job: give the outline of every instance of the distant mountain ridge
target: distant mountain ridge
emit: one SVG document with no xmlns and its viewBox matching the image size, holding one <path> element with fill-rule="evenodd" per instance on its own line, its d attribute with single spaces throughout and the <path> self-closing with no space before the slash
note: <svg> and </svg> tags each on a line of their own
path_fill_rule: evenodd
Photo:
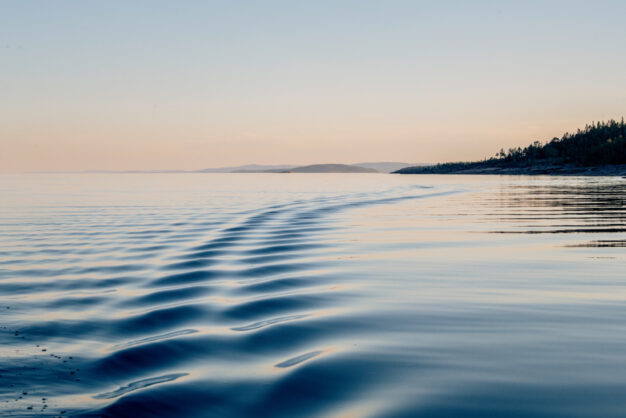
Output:
<svg viewBox="0 0 626 418">
<path fill-rule="evenodd" d="M 399 162 L 361 162 L 361 163 L 352 164 L 361 167 L 374 169 L 382 173 L 390 173 L 407 167 L 414 166 L 420 166 L 424 164 L 409 163 Z"/>
<path fill-rule="evenodd" d="M 301 173 L 378 173 L 378 171 L 372 168 L 368 168 L 354 165 L 338 164 L 316 164 L 297 167 L 285 170 L 271 170 L 265 172 Z"/>
<path fill-rule="evenodd" d="M 304 173 L 351 173 L 356 172 L 369 173 L 374 172 L 389 173 L 406 167 L 415 166 L 420 166 L 423 164 L 414 164 L 399 162 L 366 162 L 354 164 L 317 164 L 302 166 L 289 165 L 279 166 L 250 165 L 220 169 L 210 169 L 213 170 L 231 170 L 229 171 L 219 171 L 222 172 L 249 173 L 279 173 L 283 172 Z"/>
<path fill-rule="evenodd" d="M 411 164 L 399 162 L 368 162 L 356 164 L 346 164 L 332 163 L 316 164 L 300 166 L 289 164 L 270 165 L 256 164 L 249 164 L 236 166 L 209 168 L 197 170 L 88 170 L 73 173 L 110 174 L 127 174 L 160 173 L 164 174 L 171 173 L 380 173 L 389 173 L 406 167 L 415 166 Z"/>
<path fill-rule="evenodd" d="M 238 167 L 234 170 L 228 172 L 235 173 L 377 173 L 378 171 L 372 168 L 364 167 L 356 165 L 338 164 L 312 164 L 314 165 L 298 166 L 283 166 L 267 168 L 269 166 L 257 165 L 250 165 Z"/>
</svg>

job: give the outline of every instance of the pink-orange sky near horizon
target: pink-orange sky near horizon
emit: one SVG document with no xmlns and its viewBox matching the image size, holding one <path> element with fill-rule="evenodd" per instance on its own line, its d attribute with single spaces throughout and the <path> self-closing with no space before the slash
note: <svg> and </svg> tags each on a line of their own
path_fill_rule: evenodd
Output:
<svg viewBox="0 0 626 418">
<path fill-rule="evenodd" d="M 31 1 L 0 3 L 0 171 L 194 169 L 255 163 L 266 164 L 353 163 L 367 161 L 433 162 L 478 159 L 490 156 L 502 148 L 525 145 L 536 140 L 544 141 L 595 121 L 626 116 L 625 2 L 619 1 L 440 2 L 374 1 L 164 2 L 159 1 L 63 2 Z"/>
</svg>

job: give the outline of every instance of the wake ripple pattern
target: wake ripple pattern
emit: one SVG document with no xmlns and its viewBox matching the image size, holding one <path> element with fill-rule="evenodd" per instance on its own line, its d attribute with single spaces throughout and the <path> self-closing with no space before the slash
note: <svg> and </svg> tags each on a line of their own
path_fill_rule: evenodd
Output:
<svg viewBox="0 0 626 418">
<path fill-rule="evenodd" d="M 623 417 L 626 406 L 626 305 L 626 230 L 626 181 L 620 178 L 560 178 L 489 176 L 297 175 L 184 175 L 0 177 L 0 408 L 1 416 L 172 417 L 325 417 L 329 416 L 440 417 L 514 416 L 519 417 Z"/>
<path fill-rule="evenodd" d="M 274 203 L 261 208 L 229 206 L 206 211 L 201 208 L 127 207 L 56 207 L 48 220 L 26 211 L 16 223 L 11 214 L 3 214 L 5 245 L 0 248 L 0 294 L 4 294 L 1 336 L 2 342 L 0 407 L 7 416 L 38 415 L 73 416 L 205 414 L 206 408 L 235 413 L 271 411 L 273 392 L 263 388 L 281 388 L 293 369 L 350 346 L 351 336 L 360 327 L 350 324 L 350 300 L 355 296 L 349 276 L 341 274 L 341 231 L 334 216 L 350 209 L 439 196 L 454 192 L 411 186 L 375 194 L 359 192 Z M 162 387 L 174 390 L 166 403 L 146 409 Z M 198 392 L 217 398 L 214 402 L 199 402 Z M 232 396 L 247 390 L 250 395 Z"/>
</svg>

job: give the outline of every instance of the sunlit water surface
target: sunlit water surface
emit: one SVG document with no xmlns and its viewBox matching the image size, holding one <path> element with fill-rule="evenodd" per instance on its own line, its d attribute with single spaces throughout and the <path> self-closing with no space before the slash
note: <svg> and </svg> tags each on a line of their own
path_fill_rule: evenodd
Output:
<svg viewBox="0 0 626 418">
<path fill-rule="evenodd" d="M 312 416 L 477 416 L 614 417 L 626 415 L 626 180 L 619 178 L 578 178 L 462 176 L 182 174 L 91 175 L 6 175 L 0 177 L 0 413 L 4 416 Z"/>
</svg>

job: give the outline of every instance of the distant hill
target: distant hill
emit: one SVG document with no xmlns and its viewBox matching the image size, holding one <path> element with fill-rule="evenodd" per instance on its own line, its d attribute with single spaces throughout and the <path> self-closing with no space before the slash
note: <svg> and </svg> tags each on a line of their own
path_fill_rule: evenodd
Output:
<svg viewBox="0 0 626 418">
<path fill-rule="evenodd" d="M 310 165 L 292 168 L 285 170 L 269 170 L 265 172 L 306 173 L 377 173 L 376 169 L 362 167 L 354 165 L 336 164 L 317 164 L 313 165 Z"/>
<path fill-rule="evenodd" d="M 215 168 L 208 168 L 200 170 L 132 170 L 120 171 L 96 170 L 84 171 L 84 173 L 180 173 L 288 173 L 292 172 L 297 173 L 374 173 L 379 172 L 372 168 L 368 168 L 354 165 L 336 164 L 319 164 L 303 166 L 287 165 L 268 165 L 250 164 L 238 166 Z"/>
<path fill-rule="evenodd" d="M 566 133 L 560 138 L 554 138 L 550 141 L 543 144 L 538 141 L 524 148 L 512 148 L 507 151 L 501 150 L 493 157 L 482 161 L 445 163 L 429 166 L 403 168 L 395 172 L 401 174 L 537 174 L 560 175 L 626 175 L 626 125 L 623 119 L 619 122 L 612 120 L 589 125 L 573 134 Z"/>
<path fill-rule="evenodd" d="M 399 162 L 362 162 L 364 163 L 359 163 L 353 164 L 356 166 L 374 169 L 382 173 L 390 173 L 401 169 L 406 167 L 413 166 L 419 166 L 423 164 L 414 164 Z"/>
</svg>

